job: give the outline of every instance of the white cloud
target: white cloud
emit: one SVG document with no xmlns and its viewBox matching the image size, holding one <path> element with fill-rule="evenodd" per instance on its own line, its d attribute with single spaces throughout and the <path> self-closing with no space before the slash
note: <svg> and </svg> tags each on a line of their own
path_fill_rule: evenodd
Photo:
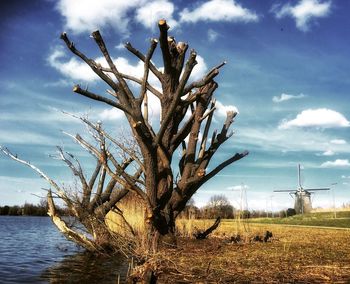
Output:
<svg viewBox="0 0 350 284">
<path fill-rule="evenodd" d="M 213 30 L 214 29 L 209 29 L 207 34 L 208 36 L 208 41 L 211 42 L 215 42 L 218 37 L 219 37 L 219 33 Z"/>
<path fill-rule="evenodd" d="M 109 109 L 104 109 L 98 116 L 101 120 L 105 121 L 112 120 L 118 120 L 124 117 L 124 113 L 120 110 L 115 108 L 111 108 Z"/>
<path fill-rule="evenodd" d="M 322 163 L 320 167 L 323 168 L 346 168 L 350 167 L 350 164 L 348 159 L 337 159 L 334 161 L 329 161 Z"/>
<path fill-rule="evenodd" d="M 74 81 L 79 81 L 92 82 L 100 79 L 91 69 L 86 63 L 73 57 L 69 59 L 70 60 L 65 59 L 66 55 L 64 51 L 56 47 L 49 56 L 47 60 L 50 65 L 58 71 L 64 76 Z M 133 66 L 126 58 L 122 57 L 112 58 L 116 66 L 120 72 L 134 76 L 138 78 L 142 78 L 144 70 L 144 64 L 140 61 Z M 159 86 L 159 82 L 154 75 L 150 72 L 149 79 L 149 83 L 155 86 Z M 95 59 L 94 59 L 96 63 L 100 64 L 104 67 L 109 67 L 104 57 L 100 57 Z M 203 63 L 199 66 L 202 68 Z"/>
<path fill-rule="evenodd" d="M 105 27 L 112 27 L 125 34 L 128 30 L 127 27 L 131 18 L 128 14 L 131 10 L 140 6 L 146 1 L 142 0 L 130 0 L 126 1 L 114 0 L 104 0 L 100 1 L 90 0 L 60 0 L 57 5 L 58 10 L 65 19 L 65 28 L 75 33 L 91 32 L 97 29 L 101 29 Z"/>
<path fill-rule="evenodd" d="M 59 49 L 55 49 L 49 56 L 47 60 L 49 64 L 66 77 L 75 80 L 81 80 L 89 82 L 93 81 L 98 79 L 97 75 L 92 71 L 88 65 L 83 62 L 79 61 L 75 58 L 71 58 L 71 59 L 67 61 L 63 61 L 65 54 L 63 50 Z"/>
<path fill-rule="evenodd" d="M 331 1 L 324 1 L 324 2 L 317 0 L 300 0 L 294 7 L 288 3 L 282 6 L 280 5 L 274 5 L 271 10 L 275 15 L 279 19 L 284 17 L 289 16 L 295 19 L 296 23 L 296 27 L 300 30 L 305 32 L 309 30 L 311 21 L 315 19 L 328 16 L 330 12 L 331 8 Z"/>
<path fill-rule="evenodd" d="M 183 10 L 180 14 L 180 22 L 190 22 L 194 23 L 200 21 L 217 21 L 240 22 L 257 22 L 259 18 L 256 13 L 246 8 L 244 8 L 233 0 L 211 0 L 204 3 L 199 6 L 191 11 L 187 8 Z"/>
<path fill-rule="evenodd" d="M 279 96 L 274 96 L 272 99 L 273 102 L 278 103 L 285 101 L 287 101 L 293 99 L 300 99 L 305 97 L 305 95 L 304 94 L 294 95 L 292 95 L 283 93 L 278 97 Z"/>
<path fill-rule="evenodd" d="M 158 98 L 152 94 L 148 92 L 148 106 L 149 120 L 151 125 L 154 126 L 160 122 L 161 106 L 160 102 Z"/>
<path fill-rule="evenodd" d="M 308 109 L 303 111 L 294 119 L 289 121 L 285 120 L 279 125 L 279 129 L 288 129 L 292 127 L 319 127 L 323 128 L 342 127 L 349 127 L 350 123 L 342 114 L 330 109 L 322 108 L 320 109 Z"/>
<path fill-rule="evenodd" d="M 324 152 L 323 151 L 322 156 L 331 156 L 335 155 L 335 152 L 331 150 L 328 150 Z"/>
<path fill-rule="evenodd" d="M 342 145 L 347 144 L 347 142 L 345 140 L 341 139 L 334 139 L 330 141 L 331 144 Z"/>
<path fill-rule="evenodd" d="M 313 153 L 322 153 L 326 150 L 331 150 L 337 153 L 350 153 L 350 144 L 338 145 L 328 143 L 334 138 L 328 135 L 325 131 L 320 131 L 316 129 L 292 128 L 281 131 L 282 130 L 272 127 L 263 127 L 241 127 L 237 128 L 237 134 L 235 143 L 239 143 L 242 147 L 247 148 L 252 150 L 255 149 L 266 151 L 298 152 L 303 151 Z"/>
<path fill-rule="evenodd" d="M 216 105 L 216 110 L 215 114 L 219 115 L 217 116 L 222 116 L 226 117 L 226 115 L 228 111 L 232 111 L 238 114 L 239 112 L 236 106 L 230 105 L 225 105 L 220 102 L 221 101 L 216 101 L 215 107 Z"/>
<path fill-rule="evenodd" d="M 175 9 L 174 4 L 166 0 L 159 0 L 150 2 L 142 6 L 137 9 L 135 17 L 136 21 L 140 23 L 146 27 L 152 29 L 156 28 L 157 22 L 161 19 L 166 19 L 168 24 L 171 28 L 175 28 L 177 26 L 177 22 L 173 18 L 173 14 Z"/>
<path fill-rule="evenodd" d="M 202 78 L 206 73 L 208 69 L 208 68 L 205 62 L 204 58 L 197 54 L 196 59 L 197 63 L 194 67 L 190 77 L 189 81 L 194 81 L 202 79 Z"/>
</svg>

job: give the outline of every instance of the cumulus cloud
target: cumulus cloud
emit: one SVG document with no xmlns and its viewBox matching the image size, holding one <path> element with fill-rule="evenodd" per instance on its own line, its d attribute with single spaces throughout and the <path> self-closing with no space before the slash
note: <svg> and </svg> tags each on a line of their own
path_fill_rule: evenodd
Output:
<svg viewBox="0 0 350 284">
<path fill-rule="evenodd" d="M 177 25 L 177 21 L 173 19 L 173 14 L 175 9 L 174 4 L 166 0 L 162 0 L 158 1 L 153 1 L 146 4 L 138 8 L 136 11 L 135 20 L 147 28 L 154 29 L 159 19 L 166 19 L 168 24 L 171 28 L 175 28 Z"/>
<path fill-rule="evenodd" d="M 111 108 L 109 109 L 104 109 L 98 116 L 101 120 L 106 121 L 119 120 L 119 119 L 124 117 L 124 113 L 120 110 L 115 108 Z"/>
<path fill-rule="evenodd" d="M 346 168 L 350 167 L 350 164 L 348 159 L 337 159 L 334 161 L 329 161 L 322 163 L 320 167 L 323 168 Z"/>
<path fill-rule="evenodd" d="M 62 49 L 56 48 L 48 57 L 47 62 L 65 77 L 70 79 L 74 81 L 79 81 L 92 82 L 100 79 L 91 69 L 86 63 L 73 57 L 68 60 L 65 53 Z M 134 65 L 129 62 L 126 58 L 122 57 L 112 58 L 115 64 L 119 71 L 123 73 L 132 75 L 140 78 L 143 76 L 144 68 L 144 64 L 140 61 Z M 96 63 L 100 64 L 104 67 L 109 67 L 104 57 L 99 57 L 94 59 Z M 157 87 L 159 83 L 155 76 L 151 73 L 149 76 L 149 83 Z"/>
<path fill-rule="evenodd" d="M 59 0 L 56 7 L 63 18 L 64 28 L 75 34 L 88 33 L 97 29 L 101 30 L 109 28 L 112 28 L 124 35 L 128 36 L 129 32 L 128 26 L 132 20 L 136 21 L 149 29 L 155 28 L 158 20 L 162 18 L 167 19 L 168 24 L 173 28 L 178 27 L 178 21 L 173 17 L 176 10 L 175 5 L 169 0 L 155 0 L 151 1 L 141 0 L 130 0 L 126 1 L 112 0 L 104 0 L 100 1 L 90 0 Z M 255 12 L 243 7 L 234 0 L 210 0 L 202 4 L 191 10 L 187 8 L 183 9 L 179 14 L 179 21 L 184 22 L 212 21 L 241 22 L 256 22 L 260 19 Z M 211 36 L 216 36 L 211 32 Z"/>
<path fill-rule="evenodd" d="M 295 119 L 287 121 L 287 120 L 284 121 L 279 125 L 279 129 L 288 129 L 294 127 L 319 127 L 323 128 L 342 127 L 350 127 L 350 122 L 342 114 L 330 109 L 323 108 L 319 109 L 308 109 L 301 112 Z"/>
<path fill-rule="evenodd" d="M 230 105 L 225 105 L 220 102 L 221 101 L 216 101 L 215 107 L 216 105 L 216 111 L 215 113 L 220 116 L 225 116 L 225 118 L 228 111 L 232 111 L 238 114 L 239 112 L 236 106 Z"/>
<path fill-rule="evenodd" d="M 149 117 L 150 123 L 157 121 L 159 122 L 161 108 L 159 99 L 152 94 L 148 93 L 148 107 Z M 97 114 L 97 119 L 99 119 L 103 121 L 114 121 L 122 119 L 125 117 L 124 112 L 116 108 L 108 108 L 101 111 L 101 112 Z"/>
<path fill-rule="evenodd" d="M 208 68 L 205 62 L 204 58 L 197 54 L 196 59 L 197 63 L 194 67 L 190 77 L 190 81 L 194 81 L 199 80 L 205 75 L 208 70 Z"/>
<path fill-rule="evenodd" d="M 274 5 L 271 10 L 275 15 L 277 19 L 283 18 L 288 16 L 294 18 L 296 23 L 296 27 L 300 30 L 304 32 L 309 31 L 311 22 L 316 19 L 328 16 L 331 10 L 331 1 L 324 1 L 324 2 L 317 0 L 300 0 L 297 4 L 293 6 L 289 3 L 282 5 L 284 6 L 278 5 Z"/>
<path fill-rule="evenodd" d="M 294 99 L 300 99 L 305 97 L 305 95 L 304 94 L 294 95 L 282 93 L 280 96 L 274 96 L 272 99 L 273 102 L 278 103 Z"/>
<path fill-rule="evenodd" d="M 131 17 L 127 14 L 131 10 L 140 6 L 146 1 L 142 0 L 130 0 L 126 1 L 112 0 L 94 1 L 96 0 L 60 0 L 57 5 L 58 10 L 64 18 L 64 22 L 65 28 L 77 34 L 85 32 L 89 33 L 94 30 L 106 27 L 111 27 L 125 34 Z"/>
<path fill-rule="evenodd" d="M 90 82 L 98 79 L 97 75 L 92 71 L 88 65 L 82 62 L 77 60 L 76 58 L 72 58 L 64 62 L 65 54 L 62 49 L 55 49 L 49 56 L 47 60 L 50 66 L 51 66 L 61 73 L 64 76 L 73 80 L 79 80 L 86 81 Z"/>
<path fill-rule="evenodd" d="M 189 22 L 194 23 L 200 21 L 211 21 L 218 22 L 216 21 L 239 22 L 257 22 L 259 18 L 256 13 L 245 8 L 238 4 L 233 0 L 211 0 L 202 4 L 191 11 L 186 8 L 180 13 L 180 22 Z"/>
<path fill-rule="evenodd" d="M 255 149 L 266 151 L 299 152 L 303 151 L 320 155 L 327 150 L 331 150 L 337 153 L 350 153 L 350 147 L 349 143 L 342 145 L 329 144 L 333 137 L 329 136 L 328 132 L 323 131 L 319 131 L 316 129 L 307 129 L 295 127 L 281 131 L 281 130 L 271 126 L 267 127 L 243 127 L 241 125 L 237 131 L 239 131 L 236 142 L 242 147 L 247 147 L 253 151 Z"/>
<path fill-rule="evenodd" d="M 341 139 L 334 139 L 330 141 L 331 144 L 342 145 L 347 144 L 347 142 L 345 140 Z"/>
</svg>

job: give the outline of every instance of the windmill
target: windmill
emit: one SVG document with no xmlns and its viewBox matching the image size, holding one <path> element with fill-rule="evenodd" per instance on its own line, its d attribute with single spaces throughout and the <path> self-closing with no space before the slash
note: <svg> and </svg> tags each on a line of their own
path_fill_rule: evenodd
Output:
<svg viewBox="0 0 350 284">
<path fill-rule="evenodd" d="M 312 195 L 315 191 L 319 191 L 330 190 L 330 188 L 314 188 L 304 189 L 301 184 L 300 169 L 300 164 L 298 164 L 298 188 L 295 190 L 274 190 L 274 192 L 289 192 L 290 196 L 294 198 L 295 202 L 294 204 L 294 208 L 297 214 L 309 213 L 312 209 L 311 198 L 311 193 Z"/>
</svg>

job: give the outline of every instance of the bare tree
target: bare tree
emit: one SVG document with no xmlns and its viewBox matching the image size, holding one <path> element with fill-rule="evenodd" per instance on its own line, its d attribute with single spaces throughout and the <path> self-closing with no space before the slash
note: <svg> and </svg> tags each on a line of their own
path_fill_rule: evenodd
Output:
<svg viewBox="0 0 350 284">
<path fill-rule="evenodd" d="M 91 187 L 99 174 L 102 184 L 106 174 L 112 178 L 104 191 L 110 192 L 109 184 L 118 185 L 123 193 L 132 192 L 140 199 L 145 209 L 145 250 L 151 253 L 157 251 L 160 239 L 166 238 L 167 242 L 175 242 L 175 220 L 198 189 L 206 182 L 230 164 L 246 156 L 249 152 L 236 153 L 208 171 L 208 166 L 219 147 L 234 134 L 229 129 L 237 113 L 233 111 L 229 111 L 220 131 L 214 130 L 209 138 L 213 115 L 216 109 L 213 95 L 218 86 L 214 79 L 219 73 L 219 69 L 224 66 L 224 62 L 213 68 L 201 79 L 193 82 L 188 81 L 196 62 L 197 53 L 192 49 L 186 59 L 188 44 L 183 42 L 176 42 L 173 37 L 168 36 L 168 26 L 165 20 L 160 20 L 158 24 L 160 33 L 159 39 L 152 39 L 147 53 L 143 54 L 129 43 L 125 45 L 126 49 L 144 63 L 144 72 L 142 78 L 121 73 L 115 64 L 99 31 L 92 32 L 92 36 L 102 53 L 108 65 L 104 66 L 88 57 L 76 47 L 65 32 L 60 36 L 70 51 L 84 61 L 110 88 L 104 96 L 74 85 L 73 91 L 91 99 L 105 103 L 124 112 L 126 118 L 141 154 L 141 158 L 129 155 L 133 163 L 138 165 L 138 171 L 127 171 L 128 161 L 116 159 L 105 144 L 105 138 L 113 142 L 113 138 L 96 125 L 94 126 L 99 142 L 99 148 L 85 140 L 79 134 L 71 137 L 98 159 L 96 170 L 90 180 L 86 181 L 80 167 L 74 157 L 60 150 L 60 156 L 81 180 L 83 190 L 82 211 L 87 217 L 96 212 L 96 200 L 91 198 Z M 148 98 L 151 94 L 157 97 L 161 107 L 161 116 L 158 128 L 153 127 L 149 121 L 148 108 Z M 159 42 L 163 65 L 162 69 L 157 68 L 151 59 Z M 161 85 L 160 89 L 149 83 L 150 72 L 156 77 Z M 62 199 L 68 199 L 52 180 L 47 179 Z M 104 212 L 112 208 L 112 203 L 118 199 L 109 197 L 110 204 L 100 210 Z M 182 153 L 178 161 L 178 169 L 173 165 L 178 152 Z M 137 91 L 129 83 L 140 85 Z"/>
<path fill-rule="evenodd" d="M 6 155 L 18 162 L 30 167 L 49 183 L 51 187 L 48 191 L 47 197 L 48 213 L 56 227 L 70 240 L 90 251 L 94 252 L 99 251 L 110 252 L 121 251 L 125 253 L 130 253 L 132 239 L 126 240 L 109 229 L 105 221 L 107 213 L 112 210 L 123 217 L 117 205 L 130 191 L 119 180 L 120 175 L 127 170 L 137 157 L 130 147 L 127 147 L 121 143 L 111 138 L 112 145 L 106 147 L 106 140 L 109 135 L 104 132 L 100 123 L 95 124 L 84 118 L 75 117 L 83 121 L 88 126 L 89 132 L 99 148 L 92 147 L 88 140 L 80 135 L 73 135 L 65 133 L 70 136 L 95 157 L 105 156 L 106 166 L 97 158 L 95 167 L 89 178 L 83 168 L 78 159 L 72 154 L 66 151 L 61 147 L 57 147 L 57 154 L 53 158 L 63 161 L 77 179 L 77 185 L 72 192 L 64 186 L 57 183 L 40 169 L 29 162 L 18 157 L 18 155 L 11 153 L 9 149 L 0 146 L 0 150 Z M 55 205 L 54 198 L 60 199 L 66 206 L 70 214 L 74 219 L 70 220 L 61 216 Z M 115 162 L 115 156 L 110 152 L 112 148 L 122 149 L 124 154 L 118 167 L 111 169 L 112 166 L 106 164 Z M 132 177 L 135 183 L 144 183 L 139 179 L 142 172 L 139 167 L 138 169 L 132 168 L 133 175 Z M 122 218 L 124 230 L 128 230 L 132 238 L 135 234 L 125 218 Z M 113 178 L 108 178 L 107 171 L 112 171 Z"/>
<path fill-rule="evenodd" d="M 209 207 L 217 207 L 230 205 L 230 203 L 225 195 L 221 194 L 219 194 L 211 196 L 207 205 Z"/>
<path fill-rule="evenodd" d="M 217 194 L 219 195 L 214 195 L 210 198 L 208 203 L 207 204 L 203 209 L 202 207 L 202 217 L 206 218 L 210 218 L 210 219 L 219 217 L 224 218 L 233 218 L 234 208 L 230 203 L 226 196 L 221 194 Z"/>
<path fill-rule="evenodd" d="M 87 97 L 110 105 L 123 111 L 139 146 L 142 156 L 142 168 L 145 181 L 144 189 L 137 185 L 132 177 L 121 170 L 121 180 L 128 189 L 136 193 L 142 199 L 147 211 L 145 220 L 147 231 L 147 247 L 149 251 L 156 251 L 160 235 L 174 237 L 175 218 L 184 208 L 187 202 L 202 185 L 227 166 L 247 155 L 247 151 L 237 153 L 208 172 L 207 169 L 210 161 L 220 146 L 232 136 L 233 132 L 227 132 L 237 113 L 228 110 L 226 119 L 220 132 L 214 131 L 210 143 L 208 139 L 209 131 L 215 109 L 215 101 L 212 96 L 218 85 L 213 79 L 219 74 L 219 69 L 224 66 L 224 62 L 215 67 L 200 80 L 189 83 L 189 78 L 196 63 L 197 52 L 191 50 L 185 64 L 185 59 L 188 46 L 185 42 L 176 42 L 174 38 L 168 36 L 168 26 L 165 20 L 160 20 L 158 24 L 160 32 L 159 39 L 152 39 L 148 52 L 144 55 L 129 43 L 124 46 L 144 63 L 144 74 L 142 78 L 136 78 L 120 72 L 110 56 L 106 45 L 99 31 L 92 32 L 92 36 L 108 63 L 108 67 L 103 67 L 85 55 L 71 42 L 66 33 L 61 34 L 61 38 L 72 52 L 86 62 L 90 67 L 113 91 L 108 92 L 112 98 L 96 94 L 86 89 L 82 89 L 79 85 L 74 86 L 73 91 Z M 147 100 L 148 92 L 152 93 L 159 99 L 161 107 L 161 118 L 159 130 L 153 129 L 148 120 Z M 163 71 L 158 70 L 151 59 L 159 41 L 164 67 Z M 172 164 L 174 154 L 181 146 L 183 155 L 179 162 L 179 177 L 175 180 Z M 148 83 L 149 72 L 153 73 L 161 84 L 161 92 Z M 128 84 L 132 80 L 140 85 L 139 93 L 133 92 Z M 107 163 L 105 154 L 100 156 L 100 162 L 106 169 Z M 185 116 L 188 110 L 192 111 L 190 117 Z M 203 139 L 198 138 L 201 130 Z M 184 141 L 188 135 L 188 143 Z"/>
</svg>

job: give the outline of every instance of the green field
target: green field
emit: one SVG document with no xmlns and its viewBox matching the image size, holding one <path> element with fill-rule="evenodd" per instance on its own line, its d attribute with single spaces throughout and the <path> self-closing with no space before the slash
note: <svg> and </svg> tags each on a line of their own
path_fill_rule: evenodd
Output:
<svg viewBox="0 0 350 284">
<path fill-rule="evenodd" d="M 253 223 L 274 224 L 295 225 L 312 226 L 335 227 L 346 228 L 350 228 L 350 211 L 340 211 L 336 213 L 336 219 L 334 212 L 319 212 L 293 216 L 284 218 L 261 218 L 249 219 L 249 222 Z"/>
</svg>

